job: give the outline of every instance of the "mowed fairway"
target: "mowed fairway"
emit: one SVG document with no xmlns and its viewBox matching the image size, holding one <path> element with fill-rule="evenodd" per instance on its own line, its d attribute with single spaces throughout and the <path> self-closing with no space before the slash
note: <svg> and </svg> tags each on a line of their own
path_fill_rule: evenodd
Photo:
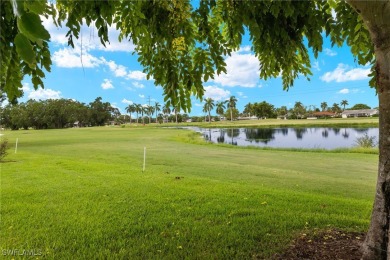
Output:
<svg viewBox="0 0 390 260">
<path fill-rule="evenodd" d="M 348 230 L 365 231 L 368 227 L 376 180 L 378 154 L 302 152 L 251 149 L 205 144 L 187 130 L 146 127 L 121 128 L 102 127 L 78 129 L 4 132 L 10 143 L 15 144 L 15 139 L 19 138 L 17 155 L 11 148 L 6 163 L 1 163 L 1 249 L 34 250 L 42 254 L 37 258 L 74 259 L 78 258 L 93 259 L 231 259 L 266 258 L 285 249 L 291 240 L 301 232 L 332 227 Z M 146 171 L 142 173 L 143 153 L 144 145 L 147 149 Z"/>
</svg>

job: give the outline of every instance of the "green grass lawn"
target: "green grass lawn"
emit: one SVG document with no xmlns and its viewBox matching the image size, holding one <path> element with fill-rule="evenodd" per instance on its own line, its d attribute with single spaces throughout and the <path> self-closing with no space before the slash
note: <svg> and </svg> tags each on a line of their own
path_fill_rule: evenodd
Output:
<svg viewBox="0 0 390 260">
<path fill-rule="evenodd" d="M 300 233 L 319 228 L 336 227 L 344 230 L 365 231 L 368 227 L 377 171 L 378 154 L 287 151 L 238 148 L 203 143 L 197 135 L 185 130 L 148 127 L 118 128 L 111 127 L 33 131 L 8 131 L 2 132 L 12 145 L 19 138 L 17 155 L 11 148 L 5 163 L 1 163 L 1 205 L 0 244 L 1 250 L 34 250 L 40 254 L 39 258 L 73 259 L 77 258 L 94 259 L 184 259 L 246 259 L 255 257 L 266 258 L 277 252 L 283 251 L 291 240 Z M 147 148 L 146 172 L 142 173 L 143 147 Z"/>
</svg>

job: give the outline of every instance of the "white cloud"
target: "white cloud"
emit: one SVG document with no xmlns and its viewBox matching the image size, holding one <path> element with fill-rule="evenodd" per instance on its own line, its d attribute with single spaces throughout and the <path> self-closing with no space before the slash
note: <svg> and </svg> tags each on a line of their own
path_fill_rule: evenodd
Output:
<svg viewBox="0 0 390 260">
<path fill-rule="evenodd" d="M 106 43 L 106 47 L 103 46 L 100 41 L 97 30 L 93 23 L 89 26 L 91 27 L 86 26 L 85 20 L 83 20 L 83 25 L 81 27 L 79 39 L 73 39 L 75 46 L 82 46 L 90 50 L 99 50 L 112 52 L 115 51 L 131 52 L 134 51 L 134 44 L 130 41 L 125 39 L 121 42 L 118 40 L 119 32 L 116 28 L 116 24 L 112 24 L 112 25 L 108 27 L 108 38 L 110 42 Z M 42 16 L 40 17 L 43 22 L 44 27 L 48 30 L 51 36 L 51 42 L 58 45 L 67 45 L 68 40 L 66 36 L 68 29 L 65 25 L 67 21 L 65 20 L 62 24 L 65 26 L 57 28 L 54 24 L 52 18 L 46 18 Z"/>
<path fill-rule="evenodd" d="M 335 81 L 338 82 L 343 82 L 361 80 L 367 79 L 370 72 L 370 68 L 358 68 L 352 69 L 347 65 L 340 63 L 334 71 L 328 72 L 321 76 L 321 80 L 327 82 Z"/>
<path fill-rule="evenodd" d="M 61 97 L 61 93 L 60 91 L 56 91 L 52 89 L 45 89 L 39 88 L 38 90 L 34 90 L 34 89 L 30 87 L 29 83 L 23 83 L 22 89 L 25 94 L 27 94 L 27 98 L 30 99 L 38 100 L 55 99 L 60 99 Z"/>
<path fill-rule="evenodd" d="M 132 82 L 132 85 L 137 88 L 143 88 L 146 87 L 142 84 L 138 82 Z"/>
<path fill-rule="evenodd" d="M 146 80 L 146 74 L 141 71 L 137 71 L 139 70 L 135 71 L 130 71 L 127 76 L 128 79 L 141 80 Z"/>
<path fill-rule="evenodd" d="M 327 47 L 324 51 L 327 56 L 336 56 L 337 54 L 338 53 L 328 48 Z"/>
<path fill-rule="evenodd" d="M 251 50 L 251 46 L 249 45 L 245 45 L 247 46 L 241 46 L 239 50 L 238 49 L 237 53 L 250 52 Z"/>
<path fill-rule="evenodd" d="M 195 106 L 200 107 L 204 106 L 203 105 L 199 103 L 195 103 Z"/>
<path fill-rule="evenodd" d="M 22 90 L 24 93 L 32 91 L 31 90 L 31 89 L 29 85 L 29 83 L 22 83 Z"/>
<path fill-rule="evenodd" d="M 337 93 L 342 94 L 347 94 L 351 91 L 349 89 L 345 88 L 343 89 L 342 89 Z"/>
<path fill-rule="evenodd" d="M 101 85 L 102 89 L 106 90 L 108 89 L 112 89 L 115 87 L 112 85 L 112 81 L 108 79 L 104 79 L 102 84 Z"/>
<path fill-rule="evenodd" d="M 53 53 L 52 59 L 56 66 L 60 67 L 69 68 L 80 68 L 82 67 L 87 68 L 91 68 L 98 67 L 102 62 L 103 61 L 95 57 L 90 54 L 85 50 L 81 51 L 81 49 L 75 48 L 77 49 L 67 48 L 63 48 Z"/>
<path fill-rule="evenodd" d="M 40 100 L 53 99 L 60 99 L 61 97 L 61 92 L 50 89 L 45 89 L 39 88 L 39 89 L 34 91 L 34 90 L 28 93 L 28 99 Z"/>
<path fill-rule="evenodd" d="M 243 92 L 237 92 L 238 96 L 243 96 Z"/>
<path fill-rule="evenodd" d="M 102 44 L 101 45 L 99 38 L 98 41 L 98 48 L 101 50 L 114 52 L 115 51 L 131 52 L 134 51 L 135 46 L 134 46 L 133 42 L 126 39 L 124 39 L 120 42 L 118 39 L 119 35 L 119 31 L 117 29 L 116 31 L 116 26 L 117 25 L 113 24 L 112 25 L 108 27 L 108 36 L 110 43 L 107 43 L 105 48 Z"/>
<path fill-rule="evenodd" d="M 232 56 L 227 57 L 225 61 L 227 66 L 226 65 L 227 73 L 225 74 L 215 75 L 214 82 L 221 84 L 223 86 L 233 87 L 237 86 L 246 87 L 256 87 L 259 80 L 259 62 L 257 58 L 252 54 L 244 54 L 232 53 Z"/>
<path fill-rule="evenodd" d="M 133 103 L 133 101 L 128 100 L 124 98 L 121 102 L 125 104 L 132 105 Z"/>
<path fill-rule="evenodd" d="M 141 98 L 145 98 L 145 95 L 139 94 L 140 99 Z"/>
<path fill-rule="evenodd" d="M 103 62 L 109 67 L 110 71 L 112 71 L 116 77 L 125 77 L 127 74 L 127 69 L 126 67 L 122 65 L 118 65 L 113 61 L 112 60 L 108 62 L 103 58 L 102 57 Z"/>
<path fill-rule="evenodd" d="M 61 45 L 67 45 L 67 40 L 68 42 L 66 35 L 68 30 L 69 29 L 64 26 L 62 27 L 56 27 L 51 17 L 47 18 L 43 16 L 40 16 L 42 23 L 45 28 L 50 34 L 50 41 L 53 43 Z"/>
<path fill-rule="evenodd" d="M 318 71 L 320 71 L 319 62 L 317 61 L 315 61 L 312 66 L 312 68 Z"/>
<path fill-rule="evenodd" d="M 207 98 L 211 98 L 216 101 L 224 100 L 228 98 L 231 94 L 230 91 L 224 90 L 224 89 L 213 86 L 206 86 L 208 87 L 204 87 L 205 91 L 204 97 Z"/>
</svg>

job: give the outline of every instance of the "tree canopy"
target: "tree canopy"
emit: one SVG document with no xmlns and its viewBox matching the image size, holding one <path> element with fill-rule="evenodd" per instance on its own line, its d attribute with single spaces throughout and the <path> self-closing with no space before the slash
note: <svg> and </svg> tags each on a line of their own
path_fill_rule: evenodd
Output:
<svg viewBox="0 0 390 260">
<path fill-rule="evenodd" d="M 373 47 L 367 30 L 363 22 L 346 2 L 326 1 L 308 1 L 290 2 L 268 1 L 200 1 L 198 6 L 194 8 L 188 0 L 158 1 L 76 1 L 58 0 L 55 4 L 48 4 L 45 0 L 33 1 L 11 1 L 1 1 L 1 40 L 2 66 L 1 89 L 12 100 L 22 95 L 21 82 L 24 75 L 30 75 L 34 88 L 44 87 L 45 71 L 50 72 L 51 66 L 50 51 L 48 45 L 51 36 L 42 24 L 40 16 L 52 17 L 57 26 L 66 26 L 69 30 L 67 34 L 69 46 L 74 46 L 73 41 L 78 38 L 82 23 L 95 26 L 102 45 L 109 43 L 108 26 L 115 25 L 120 32 L 120 39 L 133 42 L 141 64 L 149 77 L 154 77 L 155 84 L 163 86 L 166 101 L 185 110 L 191 108 L 190 95 L 202 98 L 204 91 L 202 83 L 213 77 L 217 73 L 226 72 L 224 57 L 239 48 L 243 35 L 248 31 L 253 45 L 252 49 L 261 64 L 260 77 L 265 79 L 281 75 L 284 89 L 289 89 L 299 74 L 309 77 L 311 64 L 308 52 L 311 48 L 316 58 L 322 47 L 324 34 L 329 35 L 333 44 L 340 45 L 347 41 L 360 64 L 374 63 Z"/>
<path fill-rule="evenodd" d="M 1 20 L 0 33 L 1 43 L 0 90 L 6 93 L 11 102 L 22 95 L 21 82 L 25 75 L 29 75 L 35 89 L 44 87 L 43 80 L 45 72 L 51 72 L 51 59 L 49 45 L 50 35 L 42 24 L 41 16 L 52 17 L 57 26 L 66 26 L 69 30 L 67 35 L 69 45 L 73 46 L 73 39 L 78 38 L 82 23 L 97 27 L 98 35 L 103 45 L 109 43 L 107 26 L 114 25 L 120 32 L 120 39 L 133 42 L 141 64 L 149 77 L 154 77 L 155 84 L 163 86 L 166 104 L 176 107 L 174 111 L 187 110 L 191 107 L 191 94 L 201 99 L 204 93 L 202 83 L 213 77 L 215 73 L 226 72 L 224 57 L 239 48 L 243 35 L 248 31 L 252 44 L 252 49 L 260 63 L 260 77 L 264 79 L 281 75 L 284 90 L 290 88 L 298 76 L 311 77 L 309 51 L 313 52 L 315 57 L 322 51 L 323 39 L 327 35 L 334 45 L 348 44 L 358 63 L 363 65 L 372 64 L 372 69 L 370 85 L 376 87 L 378 93 L 380 114 L 379 169 L 377 189 L 370 228 L 364 246 L 364 259 L 381 259 L 390 258 L 388 243 L 390 220 L 390 122 L 390 1 L 359 1 L 355 0 L 339 1 L 334 0 L 322 1 L 262 1 L 228 0 L 224 1 L 208 0 L 200 1 L 197 6 L 192 6 L 190 0 L 152 1 L 79 1 L 57 0 L 55 4 L 40 0 L 32 1 L 0 0 Z"/>
</svg>

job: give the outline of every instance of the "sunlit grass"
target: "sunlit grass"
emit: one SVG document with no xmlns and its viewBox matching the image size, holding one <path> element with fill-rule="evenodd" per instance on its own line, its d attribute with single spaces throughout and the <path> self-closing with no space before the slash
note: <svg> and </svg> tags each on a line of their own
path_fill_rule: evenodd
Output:
<svg viewBox="0 0 390 260">
<path fill-rule="evenodd" d="M 307 228 L 324 228 L 330 226 L 342 229 L 362 231 L 367 229 L 373 197 L 378 155 L 355 153 L 271 150 L 205 144 L 198 135 L 187 130 L 155 128 L 151 126 L 126 126 L 59 130 L 3 132 L 12 145 L 19 138 L 18 150 L 16 154 L 11 150 L 6 163 L 1 163 L 1 249 L 39 249 L 42 255 L 37 257 L 68 259 L 80 258 L 91 259 L 153 259 L 160 258 L 241 259 L 257 257 L 265 258 L 286 247 L 294 236 Z M 142 174 L 143 150 L 146 146 L 146 171 Z"/>
</svg>

